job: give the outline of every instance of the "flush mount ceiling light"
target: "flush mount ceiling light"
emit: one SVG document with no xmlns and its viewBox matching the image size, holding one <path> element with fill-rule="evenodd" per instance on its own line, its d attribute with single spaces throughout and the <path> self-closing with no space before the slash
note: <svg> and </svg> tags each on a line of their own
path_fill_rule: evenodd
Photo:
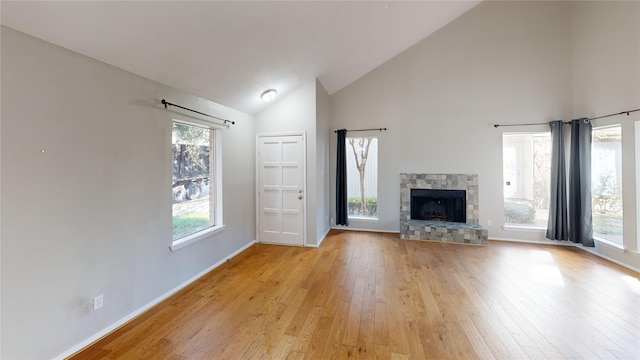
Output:
<svg viewBox="0 0 640 360">
<path fill-rule="evenodd" d="M 277 90 L 273 89 L 269 89 L 265 91 L 264 91 L 260 96 L 262 100 L 266 102 L 270 102 L 273 101 L 277 94 Z"/>
</svg>

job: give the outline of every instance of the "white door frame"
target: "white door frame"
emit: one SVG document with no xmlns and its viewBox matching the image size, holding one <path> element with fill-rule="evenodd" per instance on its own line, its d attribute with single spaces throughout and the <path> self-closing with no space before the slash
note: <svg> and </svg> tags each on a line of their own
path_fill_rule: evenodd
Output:
<svg viewBox="0 0 640 360">
<path fill-rule="evenodd" d="M 255 166 L 255 193 L 256 201 L 255 205 L 256 211 L 256 240 L 259 244 L 261 242 L 260 235 L 260 198 L 259 189 L 260 173 L 259 154 L 258 155 L 260 138 L 295 136 L 302 136 L 303 148 L 303 210 L 302 208 L 303 216 L 303 242 L 302 246 L 307 246 L 307 186 L 307 174 L 306 141 L 306 132 L 302 131 L 297 132 L 292 132 L 260 133 L 256 134 L 256 140 L 255 147 L 256 151 Z"/>
</svg>

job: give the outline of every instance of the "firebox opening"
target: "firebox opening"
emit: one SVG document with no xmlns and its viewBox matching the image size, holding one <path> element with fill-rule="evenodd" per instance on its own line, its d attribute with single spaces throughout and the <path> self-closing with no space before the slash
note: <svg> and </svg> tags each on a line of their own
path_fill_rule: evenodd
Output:
<svg viewBox="0 0 640 360">
<path fill-rule="evenodd" d="M 410 203 L 411 210 L 410 214 L 412 220 L 427 220 L 466 223 L 466 190 L 460 190 L 422 189 L 411 189 L 411 196 Z"/>
</svg>

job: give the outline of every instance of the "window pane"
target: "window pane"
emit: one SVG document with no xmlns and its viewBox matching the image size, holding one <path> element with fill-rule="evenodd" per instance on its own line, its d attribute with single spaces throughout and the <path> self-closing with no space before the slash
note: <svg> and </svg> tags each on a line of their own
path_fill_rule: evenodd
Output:
<svg viewBox="0 0 640 360">
<path fill-rule="evenodd" d="M 622 190 L 622 175 L 621 126 L 594 129 L 592 140 L 592 205 L 593 231 L 595 236 L 617 243 L 622 244 L 623 227 Z"/>
<path fill-rule="evenodd" d="M 537 228 L 546 228 L 548 216 L 550 177 L 551 139 L 549 133 L 537 133 L 533 134 L 503 134 L 503 165 L 504 187 L 504 215 L 506 224 Z"/>
<path fill-rule="evenodd" d="M 347 163 L 348 201 L 348 216 L 369 217 L 377 217 L 377 166 L 378 148 L 377 143 L 378 139 L 374 137 L 362 137 L 358 138 L 346 138 Z"/>
<path fill-rule="evenodd" d="M 173 241 L 205 229 L 214 225 L 214 203 L 213 164 L 213 130 L 211 129 L 174 122 L 172 129 L 172 185 L 173 203 L 172 207 L 173 221 Z"/>
</svg>

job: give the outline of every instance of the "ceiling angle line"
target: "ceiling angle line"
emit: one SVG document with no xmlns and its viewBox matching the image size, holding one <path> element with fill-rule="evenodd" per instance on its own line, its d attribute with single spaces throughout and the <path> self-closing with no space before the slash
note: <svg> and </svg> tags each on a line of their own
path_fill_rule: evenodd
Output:
<svg viewBox="0 0 640 360">
<path fill-rule="evenodd" d="M 211 115 L 198 111 L 185 107 L 175 104 L 169 102 L 162 98 L 161 102 L 167 110 L 168 106 L 172 106 L 176 107 L 196 113 L 201 115 L 216 119 L 217 120 L 223 121 L 225 123 L 222 125 L 227 125 L 227 123 L 231 123 L 231 124 L 235 125 L 235 121 L 233 121 L 221 118 Z"/>
<path fill-rule="evenodd" d="M 387 130 L 386 126 L 385 128 L 376 128 L 364 129 L 348 130 L 345 131 L 349 132 L 367 131 L 374 131 L 376 130 L 381 132 L 382 131 L 387 131 Z M 339 130 L 335 130 L 334 133 L 337 133 L 338 131 Z"/>
<path fill-rule="evenodd" d="M 584 121 L 586 122 L 598 119 L 614 116 L 621 115 L 625 115 L 629 116 L 630 113 L 640 111 L 640 109 L 635 109 L 633 110 L 628 110 L 601 116 L 590 118 L 585 119 Z M 503 125 L 498 124 L 492 125 L 496 128 L 500 127 L 519 126 L 523 126 L 544 125 L 548 125 L 548 123 L 526 123 L 522 124 L 501 124 Z M 571 121 L 566 121 L 568 122 L 563 122 L 563 124 L 571 124 Z"/>
</svg>

